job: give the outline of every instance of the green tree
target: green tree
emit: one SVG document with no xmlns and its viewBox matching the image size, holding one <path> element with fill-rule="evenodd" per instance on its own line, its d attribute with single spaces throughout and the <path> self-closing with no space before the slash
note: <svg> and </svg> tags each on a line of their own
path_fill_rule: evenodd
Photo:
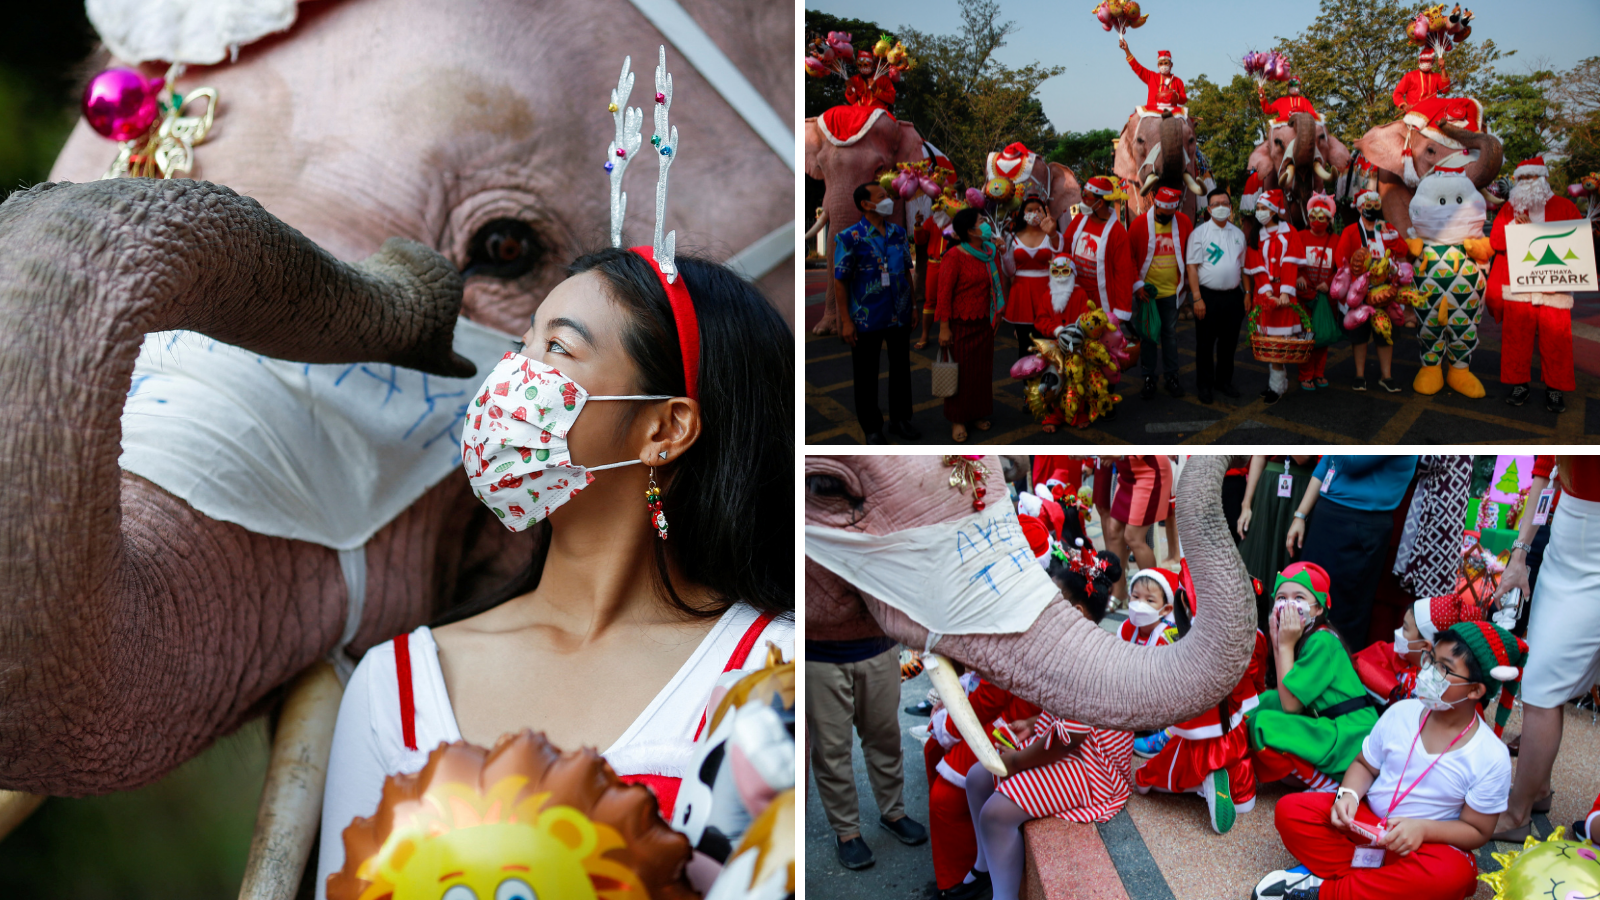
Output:
<svg viewBox="0 0 1600 900">
<path fill-rule="evenodd" d="M 1556 102 L 1546 95 L 1557 75 L 1545 69 L 1523 75 L 1495 73 L 1484 79 L 1483 87 L 1474 95 L 1484 104 L 1484 127 L 1499 136 L 1504 147 L 1504 172 L 1511 172 L 1518 161 L 1540 153 L 1555 143 L 1557 132 Z"/>
<path fill-rule="evenodd" d="M 888 34 L 892 40 L 897 39 L 893 33 L 887 32 L 874 22 L 846 17 L 838 17 L 808 8 L 805 12 L 805 32 L 802 42 L 802 55 L 813 39 L 826 36 L 830 32 L 842 32 L 852 35 L 854 45 L 858 50 L 870 48 L 882 34 Z M 805 92 L 804 113 L 806 117 L 818 116 L 828 109 L 844 103 L 844 82 L 831 75 L 824 78 L 805 77 Z"/>
<path fill-rule="evenodd" d="M 1515 459 L 1511 459 L 1503 473 L 1501 479 L 1495 484 L 1495 489 L 1505 494 L 1516 495 L 1520 490 L 1520 485 L 1517 464 Z"/>
<path fill-rule="evenodd" d="M 1600 56 L 1586 58 L 1568 71 L 1560 74 L 1548 88 L 1547 94 L 1556 103 L 1554 131 L 1557 139 L 1554 143 L 1566 156 L 1553 161 L 1552 184 L 1558 191 L 1565 189 L 1566 184 L 1589 173 L 1600 171 Z"/>
<path fill-rule="evenodd" d="M 1237 197 L 1248 176 L 1250 155 L 1261 139 L 1265 118 L 1261 112 L 1253 78 L 1237 72 L 1226 86 L 1215 84 L 1203 73 L 1188 84 L 1189 109 L 1199 147 L 1211 164 L 1214 180 Z"/>
<path fill-rule="evenodd" d="M 1086 132 L 1067 132 L 1059 134 L 1054 149 L 1047 155 L 1050 161 L 1061 163 L 1071 169 L 1081 182 L 1097 175 L 1113 174 L 1114 150 L 1113 141 L 1117 136 L 1117 131 L 1110 129 L 1100 129 Z"/>
</svg>

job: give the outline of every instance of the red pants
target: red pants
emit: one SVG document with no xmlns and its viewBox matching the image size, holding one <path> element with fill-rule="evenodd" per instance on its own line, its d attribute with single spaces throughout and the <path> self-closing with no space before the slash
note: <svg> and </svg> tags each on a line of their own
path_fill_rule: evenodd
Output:
<svg viewBox="0 0 1600 900">
<path fill-rule="evenodd" d="M 1327 347 L 1313 349 L 1307 362 L 1298 365 L 1299 377 L 1301 381 L 1311 381 L 1315 379 L 1325 377 L 1325 368 L 1328 351 Z"/>
<path fill-rule="evenodd" d="M 936 767 L 945 754 L 945 750 L 938 740 L 930 735 L 929 739 L 924 743 L 924 760 L 927 778 L 927 783 L 931 786 L 933 782 L 939 778 Z"/>
<path fill-rule="evenodd" d="M 1313 790 L 1334 790 L 1339 783 L 1296 755 L 1268 747 L 1253 751 L 1252 762 L 1255 778 L 1261 783 L 1272 783 L 1293 775 L 1297 777 Z"/>
<path fill-rule="evenodd" d="M 1531 379 L 1532 358 L 1536 339 L 1541 358 L 1541 376 L 1546 388 L 1563 391 L 1575 390 L 1571 310 L 1544 306 L 1536 306 L 1526 302 L 1505 302 L 1502 326 L 1501 381 L 1508 385 L 1527 384 Z"/>
<path fill-rule="evenodd" d="M 1315 875 L 1325 880 L 1320 889 L 1321 900 L 1349 900 L 1404 897 L 1408 900 L 1462 900 L 1476 892 L 1476 862 L 1472 854 L 1447 844 L 1425 843 L 1406 857 L 1387 851 L 1382 866 L 1374 868 L 1351 867 L 1355 847 L 1366 842 L 1345 829 L 1335 827 L 1329 819 L 1335 795 L 1323 793 L 1288 794 L 1276 802 L 1275 823 L 1286 849 Z"/>
<path fill-rule="evenodd" d="M 1221 737 L 1195 740 L 1174 736 L 1159 753 L 1134 772 L 1134 785 L 1142 790 L 1153 788 L 1176 793 L 1197 789 L 1210 772 L 1223 768 L 1228 772 L 1230 793 L 1235 804 L 1247 803 L 1256 796 L 1256 781 L 1248 747 L 1247 727 L 1242 725 Z"/>
<path fill-rule="evenodd" d="M 937 774 L 929 783 L 929 821 L 930 845 L 937 885 L 940 890 L 947 890 L 960 884 L 975 862 L 977 848 L 975 832 L 965 791 Z"/>
</svg>

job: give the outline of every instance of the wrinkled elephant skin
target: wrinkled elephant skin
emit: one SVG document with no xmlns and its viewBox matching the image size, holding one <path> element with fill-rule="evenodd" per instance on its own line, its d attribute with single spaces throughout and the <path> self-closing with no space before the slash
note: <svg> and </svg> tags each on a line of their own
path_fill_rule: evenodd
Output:
<svg viewBox="0 0 1600 900">
<path fill-rule="evenodd" d="M 1127 729 L 1156 728 L 1182 721 L 1220 701 L 1241 678 L 1252 652 L 1256 618 L 1251 580 L 1229 534 L 1218 501 L 1228 458 L 1197 455 L 1185 466 L 1177 500 L 1178 524 L 1199 597 L 1199 614 L 1189 635 L 1171 647 L 1137 648 L 1100 629 L 1058 595 L 1025 633 L 998 635 L 946 635 L 937 643 L 937 652 L 972 667 L 1002 687 L 1053 712 L 1099 726 Z M 971 513 L 971 498 L 948 485 L 949 470 L 937 456 L 806 457 L 806 524 L 879 534 L 955 520 Z M 806 562 L 806 623 L 808 639 L 841 640 L 885 634 L 908 646 L 922 648 L 928 633 L 902 613 L 859 590 L 808 558 Z M 990 472 L 1000 472 L 997 457 L 983 458 Z"/>
<path fill-rule="evenodd" d="M 1332 194 L 1335 186 L 1333 177 L 1348 168 L 1352 158 L 1349 149 L 1321 123 L 1304 113 L 1295 113 L 1287 123 L 1271 123 L 1266 141 L 1257 145 L 1249 158 L 1249 168 L 1257 174 L 1263 190 L 1282 189 L 1291 204 L 1291 223 L 1298 228 L 1306 228 L 1305 205 L 1314 190 Z M 1293 185 L 1286 184 L 1284 176 L 1292 173 Z"/>
<path fill-rule="evenodd" d="M 648 110 L 657 45 L 665 43 L 675 91 L 671 120 L 683 135 L 666 224 L 684 248 L 725 256 L 792 219 L 793 174 L 691 64 L 626 0 L 526 4 L 503 0 L 346 0 L 302 5 L 292 30 L 241 48 L 237 63 L 191 68 L 177 88 L 212 84 L 222 99 L 210 137 L 195 150 L 194 180 L 98 182 L 117 150 L 80 122 L 51 171 L 63 183 L 16 194 L 0 209 L 0 478 L 0 584 L 0 788 L 72 796 L 127 789 L 151 782 L 277 701 L 279 686 L 338 644 L 346 615 L 346 588 L 336 552 L 210 519 L 156 485 L 118 469 L 122 406 L 145 332 L 189 328 L 267 355 L 311 362 L 386 361 L 459 376 L 472 369 L 448 353 L 456 314 L 517 335 L 573 257 L 606 244 L 609 198 L 599 156 L 614 132 L 605 106 L 626 52 L 638 80 L 631 102 Z M 457 471 L 382 528 L 366 545 L 366 606 L 352 647 L 359 651 L 426 621 L 445 606 L 505 583 L 532 555 L 533 532 L 510 535 L 473 497 Z M 792 54 L 795 34 L 790 10 L 723 0 L 683 0 L 687 10 L 781 115 L 793 109 L 794 71 L 766 63 Z M 496 219 L 524 220 L 535 235 L 533 270 L 513 281 L 456 274 L 469 263 L 473 236 Z M 655 165 L 630 171 L 627 241 L 647 244 L 653 227 Z M 793 307 L 792 261 L 761 282 L 782 309 Z"/>
<path fill-rule="evenodd" d="M 1381 196 L 1385 221 L 1395 226 L 1404 237 L 1411 224 L 1409 207 L 1416 188 L 1407 185 L 1404 179 L 1404 151 L 1408 144 L 1412 151 L 1413 167 L 1419 179 L 1426 176 L 1436 164 L 1458 151 L 1438 142 L 1398 121 L 1371 129 L 1355 143 L 1355 148 L 1378 169 L 1378 189 Z M 1486 133 L 1468 132 L 1446 126 L 1444 132 L 1470 149 L 1479 149 L 1479 158 L 1467 166 L 1466 173 L 1478 189 L 1483 190 L 1498 177 L 1504 160 L 1503 146 L 1498 138 Z"/>
<path fill-rule="evenodd" d="M 1140 116 L 1136 113 L 1130 116 L 1121 133 L 1114 157 L 1114 172 L 1122 181 L 1130 218 L 1142 216 L 1153 201 L 1151 196 L 1157 188 L 1165 187 L 1182 191 L 1184 196 L 1179 209 L 1193 221 L 1200 203 L 1190 184 L 1199 185 L 1198 146 L 1192 125 L 1186 117 Z"/>
</svg>

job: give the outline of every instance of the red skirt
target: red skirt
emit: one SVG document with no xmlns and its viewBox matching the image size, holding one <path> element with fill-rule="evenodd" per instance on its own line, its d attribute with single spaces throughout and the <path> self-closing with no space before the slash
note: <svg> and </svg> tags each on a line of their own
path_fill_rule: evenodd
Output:
<svg viewBox="0 0 1600 900">
<path fill-rule="evenodd" d="M 1050 294 L 1048 277 L 1023 276 L 1019 275 L 1013 281 L 1008 294 L 1006 306 L 1002 311 L 1002 318 L 1009 323 L 1031 325 L 1042 312 L 1050 312 Z"/>
<path fill-rule="evenodd" d="M 952 423 L 967 423 L 991 417 L 993 409 L 993 369 L 995 332 L 986 319 L 972 320 L 952 319 L 948 321 L 952 335 L 951 357 L 959 364 L 957 394 L 944 400 L 944 416 Z"/>
</svg>

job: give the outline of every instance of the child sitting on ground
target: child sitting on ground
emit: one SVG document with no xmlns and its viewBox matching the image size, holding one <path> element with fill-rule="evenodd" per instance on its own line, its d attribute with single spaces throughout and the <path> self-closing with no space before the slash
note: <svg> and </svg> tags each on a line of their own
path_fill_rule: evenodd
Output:
<svg viewBox="0 0 1600 900">
<path fill-rule="evenodd" d="M 1242 726 L 1245 716 L 1259 705 L 1258 695 L 1265 690 L 1266 637 L 1256 630 L 1253 651 L 1247 670 L 1231 693 L 1220 704 L 1164 731 L 1172 736 L 1148 762 L 1134 772 L 1134 786 L 1143 794 L 1153 789 L 1170 793 L 1196 792 L 1205 797 L 1210 825 L 1217 834 L 1227 833 L 1233 825 L 1236 813 L 1249 812 L 1255 805 L 1256 790 L 1247 732 Z M 1180 640 L 1191 628 L 1191 608 L 1197 601 L 1185 561 L 1180 571 L 1181 588 L 1175 606 L 1177 635 Z M 1140 741 L 1135 741 L 1135 750 L 1138 754 Z"/>
<path fill-rule="evenodd" d="M 1492 838 L 1498 813 L 1506 807 L 1511 775 L 1510 753 L 1499 738 L 1526 659 L 1526 645 L 1500 627 L 1486 622 L 1459 623 L 1438 635 L 1433 652 L 1425 652 L 1414 698 L 1395 702 L 1365 740 L 1336 795 L 1305 793 L 1285 796 L 1276 804 L 1276 824 L 1287 850 L 1304 865 L 1267 875 L 1256 887 L 1253 897 L 1280 900 L 1336 900 L 1403 897 L 1407 900 L 1460 900 L 1474 893 L 1477 872 L 1474 852 Z M 1493 730 L 1481 719 L 1476 705 L 1497 687 L 1501 698 Z"/>
<path fill-rule="evenodd" d="M 1179 587 L 1178 575 L 1166 569 L 1154 567 L 1140 570 L 1129 581 L 1128 618 L 1119 626 L 1118 637 L 1130 643 L 1149 647 L 1169 645 L 1178 635 L 1173 619 L 1176 594 Z M 1134 752 L 1142 758 L 1150 758 L 1158 754 L 1170 739 L 1166 729 L 1151 732 L 1141 732 L 1136 735 Z"/>
<path fill-rule="evenodd" d="M 1401 627 L 1396 629 L 1393 643 L 1377 642 L 1353 655 L 1353 661 L 1359 676 L 1373 698 L 1381 706 L 1414 696 L 1415 680 L 1420 667 L 1420 658 L 1423 652 L 1432 649 L 1432 641 L 1439 629 L 1448 627 L 1462 621 L 1480 621 L 1484 619 L 1483 611 L 1468 598 L 1455 594 L 1419 600 L 1405 611 Z"/>
<path fill-rule="evenodd" d="M 1277 663 L 1278 685 L 1275 691 L 1262 694 L 1258 708 L 1249 717 L 1254 773 L 1259 783 L 1269 783 L 1293 776 L 1314 791 L 1333 791 L 1379 717 L 1339 637 L 1327 621 L 1330 582 L 1327 572 L 1315 563 L 1299 562 L 1287 566 L 1276 578 L 1269 642 Z"/>
</svg>

